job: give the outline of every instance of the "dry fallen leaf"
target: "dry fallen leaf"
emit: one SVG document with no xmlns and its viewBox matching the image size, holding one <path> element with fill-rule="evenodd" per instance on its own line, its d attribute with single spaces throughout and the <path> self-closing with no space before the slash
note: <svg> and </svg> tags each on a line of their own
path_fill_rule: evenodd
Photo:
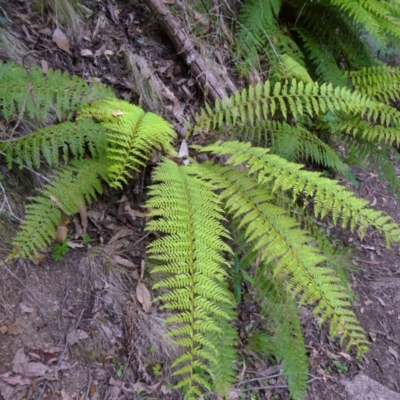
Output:
<svg viewBox="0 0 400 400">
<path fill-rule="evenodd" d="M 10 376 L 12 372 L 8 372 L 0 375 L 0 379 L 12 386 L 19 385 L 23 386 L 25 385 L 29 385 L 32 383 L 31 379 L 25 378 L 19 375 L 15 376 Z"/>
<path fill-rule="evenodd" d="M 151 303 L 151 297 L 150 293 L 146 287 L 142 282 L 138 282 L 136 289 L 136 296 L 138 300 L 142 305 L 145 312 L 149 312 L 151 309 L 152 304 Z"/>
<path fill-rule="evenodd" d="M 46 258 L 47 257 L 46 254 L 39 252 L 38 253 L 36 256 L 31 257 L 31 262 L 32 260 L 33 264 L 37 266 L 43 262 Z"/>
<path fill-rule="evenodd" d="M 61 244 L 66 239 L 68 232 L 68 228 L 65 226 L 58 226 L 56 231 L 55 238 L 56 243 Z"/>
<path fill-rule="evenodd" d="M 125 266 L 129 268 L 136 268 L 137 266 L 131 261 L 130 260 L 120 256 L 117 255 L 113 257 L 114 261 L 119 264 Z"/>
<path fill-rule="evenodd" d="M 8 329 L 6 325 L 2 325 L 1 327 L 0 325 L 0 333 L 2 334 L 6 334 L 8 331 Z"/>
<path fill-rule="evenodd" d="M 34 312 L 34 311 L 33 307 L 30 306 L 23 303 L 20 303 L 19 305 L 22 313 L 30 313 Z"/>
<path fill-rule="evenodd" d="M 53 34 L 52 38 L 53 40 L 60 49 L 65 51 L 69 53 L 70 51 L 69 45 L 69 41 L 66 35 L 57 27 L 54 31 Z"/>
<path fill-rule="evenodd" d="M 91 50 L 87 49 L 82 49 L 80 53 L 81 56 L 86 57 L 91 57 L 93 56 L 93 52 Z"/>
<path fill-rule="evenodd" d="M 21 327 L 17 322 L 14 322 L 8 325 L 8 332 L 6 332 L 10 335 L 12 335 L 16 336 L 22 333 L 23 329 Z"/>
</svg>

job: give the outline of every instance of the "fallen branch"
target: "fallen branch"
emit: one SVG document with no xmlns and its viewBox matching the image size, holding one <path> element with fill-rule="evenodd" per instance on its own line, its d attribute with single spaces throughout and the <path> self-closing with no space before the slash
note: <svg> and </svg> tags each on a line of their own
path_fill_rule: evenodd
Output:
<svg viewBox="0 0 400 400">
<path fill-rule="evenodd" d="M 196 49 L 193 41 L 182 25 L 182 22 L 173 16 L 161 0 L 144 0 L 150 9 L 159 19 L 160 23 L 177 50 L 177 54 L 181 55 L 190 68 L 196 80 L 201 86 L 207 97 L 213 102 L 218 99 L 220 100 L 224 98 L 228 99 L 228 95 L 223 87 L 207 65 L 206 61 Z M 229 87 L 234 87 L 233 82 L 228 82 Z"/>
</svg>

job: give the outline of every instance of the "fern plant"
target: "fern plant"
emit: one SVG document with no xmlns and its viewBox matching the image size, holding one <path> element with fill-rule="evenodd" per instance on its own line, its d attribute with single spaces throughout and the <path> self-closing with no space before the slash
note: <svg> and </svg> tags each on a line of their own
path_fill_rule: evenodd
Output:
<svg viewBox="0 0 400 400">
<path fill-rule="evenodd" d="M 400 4 L 398 0 L 383 2 L 376 0 L 366 2 L 341 0 L 326 0 L 306 2 L 299 0 L 245 0 L 238 17 L 238 30 L 236 46 L 240 68 L 246 74 L 251 66 L 261 71 L 268 70 L 272 77 L 283 63 L 282 56 L 288 56 L 307 68 L 314 78 L 324 82 L 330 82 L 337 86 L 347 85 L 344 70 L 356 70 L 377 65 L 376 58 L 367 42 L 377 42 L 382 51 L 393 38 L 398 44 L 399 32 L 399 14 Z"/>
<path fill-rule="evenodd" d="M 400 113 L 389 105 L 352 90 L 309 81 L 266 82 L 237 93 L 228 100 L 218 101 L 213 108 L 207 106 L 198 113 L 186 139 L 189 143 L 200 131 L 226 138 L 234 130 L 246 139 L 253 134 L 259 136 L 261 146 L 256 146 L 247 141 L 219 140 L 190 146 L 190 153 L 183 151 L 181 163 L 173 145 L 176 135 L 170 124 L 159 116 L 113 98 L 97 98 L 89 105 L 87 95 L 93 88 L 77 78 L 63 76 L 66 86 L 76 84 L 78 95 L 73 88 L 60 104 L 51 87 L 40 93 L 43 83 L 38 69 L 29 74 L 33 78 L 22 80 L 20 66 L 0 66 L 10 74 L 0 87 L 12 87 L 14 78 L 26 83 L 24 96 L 13 98 L 4 115 L 9 120 L 27 113 L 45 119 L 52 110 L 59 114 L 59 123 L 14 140 L 1 143 L 0 148 L 8 164 L 27 165 L 31 168 L 45 164 L 59 166 L 54 178 L 26 207 L 25 218 L 13 243 L 14 249 L 10 257 L 31 257 L 51 242 L 62 214 L 71 215 L 102 193 L 102 182 L 119 189 L 131 178 L 131 173 L 145 164 L 154 148 L 165 154 L 154 170 L 147 203 L 150 219 L 145 229 L 161 233 L 148 247 L 148 258 L 158 282 L 153 287 L 159 294 L 157 300 L 171 315 L 165 320 L 170 329 L 168 335 L 182 352 L 173 365 L 178 384 L 187 399 L 197 398 L 208 390 L 227 397 L 235 381 L 236 333 L 233 323 L 235 318 L 235 299 L 230 289 L 231 262 L 236 257 L 241 268 L 254 277 L 254 290 L 263 315 L 268 318 L 266 328 L 271 334 L 269 349 L 281 362 L 294 400 L 302 399 L 305 393 L 307 364 L 299 317 L 296 312 L 297 304 L 309 304 L 322 324 L 327 324 L 331 336 L 339 336 L 345 349 L 354 348 L 360 358 L 368 349 L 368 342 L 351 306 L 351 295 L 335 258 L 335 250 L 314 221 L 329 218 L 344 229 L 356 230 L 362 238 L 370 226 L 385 235 L 388 244 L 400 240 L 400 227 L 380 211 L 370 209 L 366 201 L 358 198 L 338 183 L 276 154 L 268 148 L 277 143 L 279 135 L 297 135 L 296 155 L 317 161 L 337 171 L 345 170 L 346 166 L 329 147 L 303 126 L 306 119 L 335 120 L 340 131 L 352 132 L 366 125 L 375 132 L 369 138 L 390 143 L 399 139 L 395 130 L 400 121 Z M 39 111 L 23 100 L 36 93 L 36 84 L 40 94 L 56 104 L 46 108 L 38 102 Z M 81 93 L 86 93 L 76 112 L 72 109 Z M 209 161 L 198 162 L 200 152 L 206 154 Z M 3 105 L 6 101 L 6 88 L 0 95 Z"/>
</svg>

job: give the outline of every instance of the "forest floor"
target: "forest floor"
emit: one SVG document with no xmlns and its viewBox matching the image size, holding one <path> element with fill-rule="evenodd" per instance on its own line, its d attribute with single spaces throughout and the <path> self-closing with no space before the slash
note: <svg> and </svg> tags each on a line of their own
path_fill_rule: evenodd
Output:
<svg viewBox="0 0 400 400">
<path fill-rule="evenodd" d="M 145 246 L 151 237 L 143 231 L 146 218 L 142 205 L 146 197 L 145 188 L 150 179 L 149 170 L 144 170 L 123 192 L 106 193 L 89 211 L 89 239 L 84 243 L 74 236 L 74 224 L 70 225 L 70 237 L 73 248 L 56 263 L 51 256 L 35 262 L 17 261 L 2 267 L 0 303 L 0 394 L 4 400 L 35 399 L 91 400 L 122 399 L 179 399 L 180 395 L 170 387 L 171 375 L 168 365 L 175 351 L 163 342 L 164 328 L 159 310 L 142 299 L 139 292 L 151 291 L 151 280 L 143 262 Z M 14 59 L 29 65 L 58 69 L 89 79 L 94 78 L 113 87 L 120 97 L 158 112 L 170 120 L 179 131 L 184 117 L 191 119 L 203 100 L 203 96 L 185 63 L 141 2 L 88 1 L 82 23 L 72 29 L 60 26 L 57 35 L 53 15 L 30 7 L 30 2 L 0 2 L 0 23 L 2 39 L 0 56 L 5 62 Z M 385 395 L 375 392 L 369 381 L 365 384 L 373 399 L 395 399 L 400 393 L 400 250 L 396 244 L 389 250 L 383 238 L 370 230 L 361 243 L 357 236 L 326 226 L 338 246 L 350 250 L 343 259 L 351 268 L 351 285 L 356 295 L 353 306 L 371 342 L 371 350 L 360 360 L 340 347 L 337 341 L 328 337 L 326 329 L 320 330 L 308 307 L 301 308 L 310 365 L 308 400 L 349 400 L 358 399 L 351 386 L 359 377 L 367 377 L 391 390 Z M 231 392 L 231 399 L 259 399 L 284 400 L 289 398 L 280 370 L 280 366 L 245 351 L 244 345 L 253 328 L 262 323 L 250 295 L 244 288 L 243 302 L 238 306 L 240 343 L 236 385 Z M 370 165 L 353 169 L 359 184 L 355 194 L 368 200 L 374 208 L 384 211 L 400 224 L 399 201 L 380 179 Z M 160 89 L 153 100 L 137 94 L 137 73 L 144 79 L 159 79 Z M 142 273 L 144 286 L 136 288 Z M 6 37 L 10 47 L 4 46 Z"/>
</svg>

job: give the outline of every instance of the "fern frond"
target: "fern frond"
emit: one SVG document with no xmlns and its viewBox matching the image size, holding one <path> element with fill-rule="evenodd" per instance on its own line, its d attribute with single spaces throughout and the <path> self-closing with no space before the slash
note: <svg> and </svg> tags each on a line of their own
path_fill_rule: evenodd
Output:
<svg viewBox="0 0 400 400">
<path fill-rule="evenodd" d="M 347 82 L 343 71 L 339 67 L 335 58 L 328 44 L 321 38 L 318 39 L 313 37 L 310 32 L 304 29 L 298 28 L 294 30 L 299 36 L 308 58 L 314 66 L 315 75 L 323 82 L 329 82 L 336 86 L 346 86 Z"/>
<path fill-rule="evenodd" d="M 362 138 L 369 142 L 377 144 L 381 143 L 387 145 L 396 144 L 398 147 L 400 144 L 400 132 L 397 126 L 386 126 L 378 124 L 371 124 L 357 116 L 338 115 L 330 118 L 327 125 L 332 132 L 344 134 Z"/>
<path fill-rule="evenodd" d="M 46 186 L 40 195 L 29 199 L 33 202 L 27 205 L 25 211 L 25 218 L 20 227 L 18 233 L 13 241 L 13 245 L 16 249 L 19 257 L 24 257 L 28 258 L 36 255 L 38 250 L 44 248 L 49 245 L 55 236 L 56 228 L 60 222 L 61 214 L 72 215 L 79 211 L 79 207 L 88 203 L 97 197 L 102 191 L 100 179 L 101 178 L 107 181 L 107 164 L 103 160 L 86 159 L 73 162 L 71 166 L 64 167 L 59 171 L 58 175 L 52 184 Z"/>
<path fill-rule="evenodd" d="M 389 245 L 391 241 L 400 241 L 400 227 L 380 211 L 372 210 L 367 207 L 368 201 L 356 197 L 349 191 L 335 181 L 322 177 L 319 173 L 302 170 L 302 165 L 289 162 L 275 155 L 268 154 L 268 150 L 253 147 L 248 143 L 232 142 L 216 143 L 197 150 L 219 154 L 231 155 L 227 162 L 230 166 L 237 166 L 245 163 L 250 174 L 256 178 L 259 184 L 271 182 L 273 191 L 277 190 L 290 191 L 293 199 L 297 198 L 299 194 L 314 198 L 314 213 L 317 218 L 323 218 L 330 212 L 335 225 L 340 218 L 342 228 L 349 226 L 352 232 L 359 225 L 359 233 L 362 238 L 368 227 L 372 226 L 385 235 L 386 240 Z"/>
<path fill-rule="evenodd" d="M 331 4 L 346 12 L 355 23 L 363 26 L 366 31 L 383 41 L 387 40 L 387 34 L 391 35 L 396 38 L 400 38 L 400 22 L 392 12 L 392 7 L 387 2 L 383 2 L 378 0 L 360 1 L 336 0 L 328 0 Z"/>
<path fill-rule="evenodd" d="M 220 196 L 225 202 L 225 208 L 239 222 L 239 227 L 245 231 L 247 240 L 258 253 L 261 262 L 267 264 L 274 263 L 272 273 L 275 280 L 284 273 L 287 288 L 294 295 L 300 294 L 300 301 L 313 305 L 317 303 L 315 313 L 322 316 L 322 323 L 328 321 L 331 336 L 342 334 L 342 342 L 347 340 L 347 348 L 356 345 L 359 356 L 367 351 L 367 342 L 363 331 L 358 322 L 356 317 L 350 308 L 351 304 L 345 290 L 341 286 L 340 281 L 332 274 L 330 270 L 322 265 L 324 258 L 317 250 L 309 245 L 310 237 L 303 231 L 298 228 L 298 223 L 283 209 L 271 204 L 271 197 L 258 187 L 258 182 L 248 177 L 248 170 L 240 173 L 233 169 L 205 162 L 201 167 L 205 176 L 222 189 Z M 241 161 L 246 162 L 244 155 L 240 154 Z"/>
<path fill-rule="evenodd" d="M 49 166 L 59 165 L 61 156 L 66 163 L 71 156 L 77 159 L 83 159 L 86 148 L 94 158 L 106 153 L 106 143 L 105 128 L 89 119 L 84 119 L 75 122 L 67 121 L 57 125 L 54 125 L 40 129 L 26 136 L 10 141 L 0 142 L 0 150 L 4 151 L 6 155 L 6 159 L 9 169 L 13 163 L 17 163 L 20 167 L 24 166 L 40 168 L 42 158 L 47 162 Z"/>
<path fill-rule="evenodd" d="M 148 159 L 151 151 L 158 148 L 163 150 L 169 154 L 176 154 L 172 144 L 176 135 L 175 131 L 168 122 L 158 115 L 150 112 L 146 112 L 141 108 L 123 101 L 115 100 L 106 100 L 86 107 L 80 111 L 80 118 L 94 118 L 102 123 L 102 125 L 108 129 L 107 136 L 108 145 L 107 154 L 107 158 L 112 162 L 109 168 L 110 184 L 112 187 L 121 188 L 123 184 L 127 183 L 131 175 L 130 170 L 137 170 L 139 166 L 144 166 Z"/>
<path fill-rule="evenodd" d="M 263 1 L 257 0 L 247 0 L 242 6 L 239 17 L 240 28 L 237 37 L 236 46 L 240 55 L 244 61 L 245 65 L 241 67 L 243 72 L 248 72 L 249 67 L 256 67 L 259 57 L 266 57 L 269 62 L 269 69 L 273 71 L 278 69 L 281 63 L 280 56 L 285 54 L 297 61 L 301 66 L 303 63 L 303 55 L 294 41 L 288 35 L 284 33 L 277 20 L 282 4 L 282 0 Z"/>
<path fill-rule="evenodd" d="M 301 120 L 306 116 L 312 117 L 322 115 L 328 112 L 334 113 L 342 112 L 351 116 L 362 116 L 373 123 L 377 121 L 384 126 L 400 125 L 400 112 L 394 108 L 361 95 L 358 91 L 352 91 L 346 88 L 335 87 L 330 84 L 306 83 L 293 80 L 283 84 L 279 82 L 272 84 L 268 80 L 263 85 L 259 84 L 237 92 L 228 100 L 216 101 L 214 110 L 206 106 L 195 117 L 196 123 L 188 135 L 203 129 L 207 131 L 221 129 L 226 125 L 231 126 L 235 124 L 254 125 L 257 121 L 270 119 L 278 114 L 287 119 L 289 114 L 294 120 Z"/>
<path fill-rule="evenodd" d="M 207 335 L 208 340 L 215 345 L 219 352 L 219 357 L 213 358 L 210 364 L 210 371 L 213 378 L 213 392 L 217 393 L 223 396 L 229 396 L 229 390 L 233 388 L 235 382 L 236 374 L 234 369 L 237 358 L 236 345 L 237 347 L 237 332 L 233 325 L 233 321 L 237 318 L 237 314 L 233 311 L 232 306 L 225 303 L 220 303 L 219 306 L 229 316 L 229 320 L 222 318 L 220 318 L 215 321 L 220 331 L 221 332 L 210 331 Z"/>
<path fill-rule="evenodd" d="M 83 79 L 76 76 L 71 77 L 67 74 L 56 70 L 50 70 L 47 74 L 43 74 L 41 69 L 34 67 L 27 71 L 22 67 L 14 63 L 0 63 L 0 107 L 3 117 L 8 121 L 16 117 L 21 118 L 25 115 L 38 121 L 44 123 L 49 115 L 50 111 L 54 111 L 59 121 L 72 118 L 72 113 L 82 105 L 105 98 L 111 97 L 115 97 L 112 91 L 104 86 L 95 82 L 89 85 Z"/>
<path fill-rule="evenodd" d="M 382 65 L 383 66 L 366 68 L 356 71 L 350 71 L 345 74 L 350 78 L 353 87 L 362 93 L 370 97 L 386 103 L 390 100 L 396 100 L 400 99 L 400 67 L 393 67 Z"/>
<path fill-rule="evenodd" d="M 174 374 L 181 377 L 178 386 L 184 388 L 187 398 L 193 398 L 199 395 L 201 386 L 210 389 L 210 385 L 204 374 L 209 375 L 213 378 L 221 364 L 217 359 L 223 356 L 209 335 L 222 334 L 224 329 L 217 321 L 221 319 L 229 321 L 231 314 L 225 311 L 225 306 L 232 307 L 232 296 L 223 285 L 227 274 L 225 268 L 226 264 L 222 252 L 232 252 L 222 239 L 229 236 L 221 223 L 223 218 L 217 195 L 213 191 L 213 186 L 206 181 L 195 176 L 192 165 L 180 167 L 168 159 L 164 159 L 154 171 L 154 180 L 161 183 L 151 187 L 150 196 L 146 206 L 153 209 L 149 216 L 156 217 L 147 224 L 146 229 L 160 232 L 164 235 L 150 244 L 148 248 L 149 259 L 162 264 L 155 267 L 151 273 L 160 273 L 161 279 L 153 287 L 169 289 L 166 293 L 160 295 L 157 299 L 165 303 L 163 308 L 176 311 L 174 315 L 166 319 L 166 323 L 172 325 L 168 335 L 173 338 L 174 343 L 184 349 L 184 354 L 174 362 L 173 366 L 177 369 Z"/>
<path fill-rule="evenodd" d="M 278 279 L 268 279 L 268 275 L 271 275 L 265 265 L 260 265 L 255 281 L 256 296 L 261 306 L 261 314 L 267 318 L 267 330 L 272 333 L 273 346 L 273 350 L 272 354 L 277 358 L 278 362 L 282 361 L 282 367 L 284 376 L 287 380 L 290 393 L 293 400 L 303 400 L 305 395 L 308 369 L 308 363 L 305 345 L 302 331 L 301 322 L 297 312 L 297 303 L 286 293 L 284 281 Z"/>
<path fill-rule="evenodd" d="M 296 12 L 302 11 L 297 23 L 292 29 L 295 33 L 300 32 L 304 35 L 303 39 L 303 43 L 307 42 L 310 37 L 309 45 L 305 47 L 313 46 L 308 50 L 312 53 L 315 48 L 312 44 L 313 43 L 320 49 L 315 51 L 324 51 L 331 54 L 337 67 L 348 69 L 359 69 L 366 66 L 376 65 L 377 61 L 374 57 L 368 45 L 362 36 L 359 25 L 355 24 L 353 19 L 338 8 L 329 6 L 328 2 L 308 2 L 307 4 L 298 1 Z M 309 60 L 313 61 L 314 66 L 318 67 L 316 59 L 311 58 L 307 58 L 307 65 Z M 329 71 L 331 67 L 325 65 L 321 71 L 325 68 Z M 326 60 L 326 55 L 321 60 Z"/>
</svg>

